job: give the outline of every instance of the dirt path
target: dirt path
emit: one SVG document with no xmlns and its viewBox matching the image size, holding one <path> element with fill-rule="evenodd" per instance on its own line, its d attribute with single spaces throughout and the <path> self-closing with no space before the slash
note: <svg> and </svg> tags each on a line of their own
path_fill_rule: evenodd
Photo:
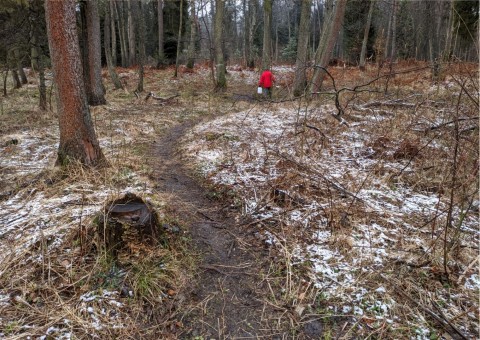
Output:
<svg viewBox="0 0 480 340">
<path fill-rule="evenodd" d="M 233 216 L 226 211 L 218 201 L 209 200 L 206 196 L 206 190 L 200 186 L 198 182 L 191 177 L 176 153 L 179 140 L 194 123 L 188 122 L 173 127 L 157 144 L 156 150 L 157 164 L 155 173 L 158 181 L 158 190 L 174 193 L 180 204 L 189 206 L 189 213 L 195 216 L 190 227 L 190 232 L 196 251 L 200 253 L 202 258 L 199 273 L 195 282 L 191 282 L 191 292 L 187 294 L 186 299 L 191 301 L 192 309 L 183 320 L 185 332 L 179 336 L 184 339 L 197 337 L 221 339 L 272 337 L 262 324 L 266 311 L 260 295 L 260 266 L 252 252 L 238 241 L 241 237 L 239 229 L 235 227 Z"/>
</svg>

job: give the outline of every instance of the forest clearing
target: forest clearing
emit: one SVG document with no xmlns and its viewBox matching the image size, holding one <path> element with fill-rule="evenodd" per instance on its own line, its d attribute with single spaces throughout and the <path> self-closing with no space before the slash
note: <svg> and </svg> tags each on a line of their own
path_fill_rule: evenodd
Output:
<svg viewBox="0 0 480 340">
<path fill-rule="evenodd" d="M 478 2 L 460 0 L 442 1 L 418 0 L 196 0 L 87 0 L 4 0 L 0 5 L 0 68 L 4 87 L 0 99 L 0 338 L 11 339 L 433 339 L 479 339 L 480 264 L 479 131 Z"/>
<path fill-rule="evenodd" d="M 175 126 L 196 121 L 178 139 L 175 153 L 202 185 L 209 200 L 218 201 L 235 216 L 227 227 L 235 236 L 237 246 L 255 254 L 260 280 L 254 284 L 271 315 L 262 315 L 262 323 L 253 331 L 266 335 L 362 337 L 374 335 L 391 338 L 445 336 L 456 329 L 468 339 L 478 333 L 478 187 L 478 125 L 476 108 L 463 91 L 474 91 L 476 66 L 463 64 L 451 66 L 452 75 L 435 84 L 430 81 L 428 70 L 409 72 L 389 80 L 389 93 L 373 90 L 385 87 L 385 79 L 372 84 L 368 93 L 341 94 L 340 101 L 345 111 L 345 125 L 331 116 L 337 113 L 332 93 L 313 101 L 282 100 L 289 86 L 275 88 L 275 101 L 255 100 L 256 72 L 233 67 L 227 69 L 232 90 L 219 96 L 201 88 L 210 71 L 202 65 L 172 81 L 172 70 L 149 69 L 145 75 L 147 89 L 164 98 L 180 94 L 169 102 L 140 98 L 128 91 L 107 89 L 107 105 L 94 108 L 92 114 L 99 140 L 111 167 L 91 172 L 76 166 L 64 170 L 53 167 L 59 137 L 53 112 L 41 113 L 35 110 L 35 85 L 26 86 L 3 100 L 2 137 L 1 283 L 0 298 L 2 332 L 5 336 L 69 338 L 87 334 L 103 337 L 161 334 L 167 337 L 195 336 L 183 322 L 194 309 L 189 300 L 202 261 L 192 249 L 191 222 L 199 217 L 174 191 L 161 191 L 155 173 L 159 160 L 154 155 L 160 138 Z M 98 256 L 94 242 L 94 219 L 106 201 L 132 191 L 154 203 L 165 225 L 165 244 L 158 250 L 132 245 L 123 269 Z M 375 77 L 375 68 L 361 74 L 356 68 L 331 68 L 338 89 L 358 84 Z M 451 167 L 456 162 L 459 185 L 450 206 Z M 280 81 L 291 78 L 293 69 L 287 65 L 272 68 Z M 218 325 L 212 325 L 196 335 L 229 335 Z M 456 161 L 452 159 L 456 130 L 463 137 Z M 126 69 L 119 73 L 134 83 L 137 72 Z M 398 71 L 423 68 L 418 65 L 398 65 Z M 449 230 L 445 231 L 449 210 L 453 221 Z M 446 249 L 448 253 L 447 274 L 442 259 Z"/>
</svg>

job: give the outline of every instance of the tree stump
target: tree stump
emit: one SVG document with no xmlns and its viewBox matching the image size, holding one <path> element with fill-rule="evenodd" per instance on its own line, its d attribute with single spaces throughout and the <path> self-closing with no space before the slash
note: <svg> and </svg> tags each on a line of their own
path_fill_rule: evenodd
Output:
<svg viewBox="0 0 480 340">
<path fill-rule="evenodd" d="M 160 228 L 158 216 L 151 204 L 132 193 L 128 193 L 123 197 L 112 201 L 106 204 L 104 210 L 100 215 L 97 229 L 99 237 L 99 241 L 104 244 L 107 252 L 117 260 L 121 252 L 123 257 L 130 255 L 135 256 L 141 256 L 141 252 L 144 248 L 148 248 L 156 245 L 159 241 L 161 228 Z"/>
</svg>

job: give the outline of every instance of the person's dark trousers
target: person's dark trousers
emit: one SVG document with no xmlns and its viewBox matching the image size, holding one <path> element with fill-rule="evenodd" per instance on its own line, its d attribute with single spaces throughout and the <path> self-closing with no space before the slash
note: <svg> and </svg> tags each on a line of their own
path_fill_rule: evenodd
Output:
<svg viewBox="0 0 480 340">
<path fill-rule="evenodd" d="M 269 99 L 273 98 L 272 97 L 272 92 L 271 88 L 263 88 L 263 92 L 265 97 Z"/>
</svg>

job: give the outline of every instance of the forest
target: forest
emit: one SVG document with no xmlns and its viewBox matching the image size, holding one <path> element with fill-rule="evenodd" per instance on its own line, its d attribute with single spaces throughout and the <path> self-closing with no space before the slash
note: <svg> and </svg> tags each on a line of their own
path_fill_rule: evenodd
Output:
<svg viewBox="0 0 480 340">
<path fill-rule="evenodd" d="M 0 13 L 0 338 L 13 339 L 316 339 L 480 339 L 479 172 L 479 1 L 466 0 L 1 0 Z"/>
</svg>

